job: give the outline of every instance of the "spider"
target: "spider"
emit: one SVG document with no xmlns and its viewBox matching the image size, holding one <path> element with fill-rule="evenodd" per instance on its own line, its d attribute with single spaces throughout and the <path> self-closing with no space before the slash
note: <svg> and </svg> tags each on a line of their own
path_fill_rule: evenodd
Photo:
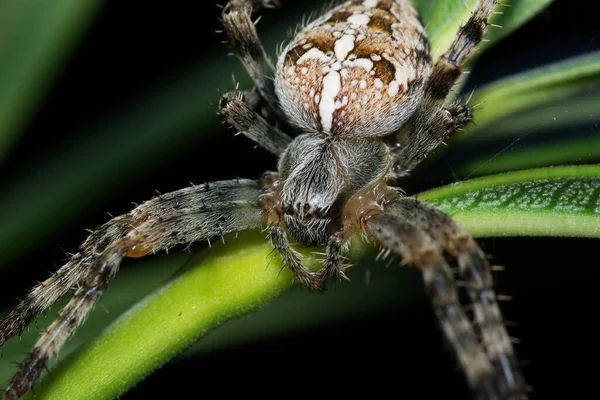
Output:
<svg viewBox="0 0 600 400">
<path fill-rule="evenodd" d="M 299 282 L 315 292 L 324 290 L 327 279 L 346 279 L 345 256 L 354 230 L 420 270 L 440 325 L 476 399 L 526 399 L 526 385 L 496 301 L 487 257 L 468 233 L 450 217 L 433 206 L 403 195 L 402 189 L 391 185 L 409 172 L 452 133 L 472 121 L 472 108 L 462 100 L 446 105 L 446 97 L 461 72 L 462 65 L 480 41 L 498 0 L 479 0 L 445 53 L 433 63 L 426 34 L 409 0 L 351 0 L 334 7 L 301 29 L 281 52 L 275 67 L 271 64 L 257 36 L 251 14 L 258 8 L 276 4 L 268 0 L 230 0 L 223 9 L 222 20 L 225 32 L 256 86 L 252 91 L 235 90 L 222 95 L 218 109 L 223 118 L 237 130 L 279 158 L 277 172 L 267 172 L 258 180 L 240 179 L 215 182 L 160 195 L 111 220 L 92 232 L 72 258 L 48 279 L 37 286 L 0 323 L 0 345 L 23 330 L 37 316 L 74 287 L 74 295 L 42 335 L 9 384 L 3 399 L 17 399 L 31 389 L 48 359 L 55 356 L 85 318 L 117 272 L 123 257 L 139 257 L 175 246 L 248 229 L 264 229 L 274 249 Z M 311 272 L 290 243 L 325 246 L 322 271 Z M 454 257 L 473 306 L 475 321 L 471 322 L 459 300 L 454 279 L 445 254 Z"/>
</svg>

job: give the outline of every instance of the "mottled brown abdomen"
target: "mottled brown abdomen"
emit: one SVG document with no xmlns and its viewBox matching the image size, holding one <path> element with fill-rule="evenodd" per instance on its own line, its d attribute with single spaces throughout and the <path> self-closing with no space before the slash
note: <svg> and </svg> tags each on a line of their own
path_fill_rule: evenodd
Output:
<svg viewBox="0 0 600 400">
<path fill-rule="evenodd" d="M 294 124 L 305 131 L 352 137 L 369 137 L 385 135 L 398 129 L 412 114 L 421 97 L 421 89 L 424 79 L 428 74 L 431 62 L 426 34 L 418 19 L 417 13 L 408 0 L 355 0 L 343 4 L 333 9 L 298 33 L 279 58 L 275 83 L 279 100 Z"/>
</svg>

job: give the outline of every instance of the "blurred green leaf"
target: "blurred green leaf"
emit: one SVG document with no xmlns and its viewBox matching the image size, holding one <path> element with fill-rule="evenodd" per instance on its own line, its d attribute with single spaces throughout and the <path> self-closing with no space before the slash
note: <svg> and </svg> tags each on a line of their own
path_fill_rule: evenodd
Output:
<svg viewBox="0 0 600 400">
<path fill-rule="evenodd" d="M 0 219 L 4 222 L 0 226 L 0 265 L 10 262 L 26 249 L 34 246 L 40 238 L 53 232 L 70 219 L 77 218 L 80 212 L 102 200 L 103 196 L 125 184 L 148 165 L 154 157 L 170 155 L 172 161 L 176 156 L 176 149 L 189 144 L 198 135 L 209 135 L 219 122 L 215 114 L 215 105 L 218 98 L 218 82 L 231 81 L 230 72 L 219 63 L 209 63 L 188 75 L 181 76 L 165 89 L 145 95 L 126 108 L 125 112 L 120 110 L 110 117 L 94 126 L 82 130 L 88 133 L 82 140 L 64 149 L 63 156 L 58 159 L 53 156 L 14 183 L 10 191 L 0 192 Z M 36 207 L 30 207 L 30 199 L 36 199 Z M 105 162 L 109 154 L 110 162 Z M 205 76 L 212 76 L 210 81 Z"/>
<path fill-rule="evenodd" d="M 54 77 L 102 5 L 101 1 L 57 0 L 10 1 L 0 1 L 0 163 L 9 150 L 14 140 L 28 122 L 45 92 L 50 86 Z"/>
<path fill-rule="evenodd" d="M 481 146 L 481 142 L 495 140 L 501 137 L 512 138 L 535 136 L 540 133 L 557 132 L 573 126 L 583 128 L 597 126 L 600 115 L 600 91 L 596 90 L 589 91 L 584 90 L 566 98 L 522 110 L 518 110 L 506 117 L 502 117 L 499 121 L 489 124 L 485 128 L 485 133 L 480 134 L 468 135 L 462 139 L 467 141 L 472 140 Z M 484 103 L 481 107 L 486 107 L 488 103 Z M 471 127 L 477 131 L 478 126 Z"/>
<path fill-rule="evenodd" d="M 495 154 L 488 154 L 476 159 L 463 163 L 453 170 L 461 176 L 475 176 L 486 175 L 514 170 L 553 165 L 592 162 L 600 159 L 600 136 L 587 137 L 563 140 L 544 144 L 537 144 L 527 145 L 521 142 L 514 142 L 502 152 Z"/>
<path fill-rule="evenodd" d="M 471 104 L 483 103 L 483 106 L 475 109 L 475 119 L 477 123 L 469 132 L 480 131 L 493 124 L 502 124 L 502 119 L 510 117 L 515 113 L 533 109 L 559 100 L 566 99 L 576 95 L 597 93 L 600 88 L 600 52 L 595 52 L 518 74 L 492 83 L 477 90 L 471 100 Z"/>
<path fill-rule="evenodd" d="M 271 256 L 271 245 L 265 241 L 263 235 L 255 232 L 246 232 L 238 239 L 226 245 L 219 245 L 193 259 L 182 273 L 123 315 L 87 346 L 64 362 L 52 372 L 52 378 L 35 387 L 37 395 L 45 399 L 61 399 L 74 397 L 85 392 L 88 399 L 111 399 L 122 393 L 211 330 L 228 320 L 249 313 L 295 286 L 289 269 L 283 269 L 280 260 Z M 600 165 L 537 169 L 481 178 L 429 191 L 418 196 L 437 205 L 463 224 L 473 234 L 479 236 L 502 236 L 511 235 L 600 237 Z M 353 255 L 354 259 L 374 252 L 370 246 L 359 245 Z M 308 266 L 314 270 L 321 266 L 310 259 Z M 310 250 L 301 250 L 306 258 L 311 256 Z"/>
</svg>

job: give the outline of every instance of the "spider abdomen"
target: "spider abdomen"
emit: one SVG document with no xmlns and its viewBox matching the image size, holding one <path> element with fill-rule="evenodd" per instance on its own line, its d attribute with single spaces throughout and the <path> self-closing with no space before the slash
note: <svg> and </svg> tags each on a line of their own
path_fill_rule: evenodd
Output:
<svg viewBox="0 0 600 400">
<path fill-rule="evenodd" d="M 343 4 L 333 9 L 301 30 L 286 48 L 279 58 L 275 83 L 278 97 L 293 123 L 305 131 L 352 137 L 372 137 L 385 135 L 399 128 L 413 113 L 421 98 L 421 87 L 429 72 L 431 60 L 425 31 L 418 19 L 418 15 L 408 0 L 354 0 Z"/>
</svg>

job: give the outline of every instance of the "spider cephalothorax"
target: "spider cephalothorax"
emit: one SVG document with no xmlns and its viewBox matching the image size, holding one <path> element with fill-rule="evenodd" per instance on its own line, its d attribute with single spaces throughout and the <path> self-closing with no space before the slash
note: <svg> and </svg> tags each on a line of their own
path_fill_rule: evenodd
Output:
<svg viewBox="0 0 600 400">
<path fill-rule="evenodd" d="M 525 399 L 526 387 L 496 301 L 486 257 L 468 233 L 451 218 L 433 206 L 403 195 L 401 189 L 389 185 L 412 169 L 451 133 L 468 123 L 472 117 L 470 106 L 459 101 L 446 106 L 445 100 L 469 54 L 480 41 L 497 0 L 480 0 L 446 52 L 434 62 L 431 57 L 426 32 L 409 0 L 350 0 L 333 8 L 300 30 L 281 53 L 275 68 L 261 46 L 251 16 L 254 7 L 270 1 L 230 0 L 223 10 L 223 24 L 230 41 L 256 84 L 256 90 L 224 93 L 220 103 L 220 114 L 236 129 L 279 157 L 278 172 L 267 172 L 258 180 L 231 180 L 187 188 L 150 199 L 127 214 L 112 219 L 92 233 L 71 260 L 47 280 L 38 286 L 0 323 L 0 344 L 20 332 L 35 316 L 73 288 L 75 293 L 51 326 L 43 334 L 11 382 L 3 398 L 16 400 L 32 387 L 46 361 L 56 353 L 84 319 L 118 269 L 123 257 L 136 257 L 178 245 L 246 229 L 266 229 L 270 242 L 297 279 L 312 290 L 322 290 L 328 277 L 345 278 L 344 256 L 354 230 L 378 244 L 387 252 L 394 252 L 422 271 L 426 287 L 446 339 L 454 351 L 476 397 L 484 399 Z M 289 243 L 324 245 L 326 250 L 322 271 L 315 273 L 304 267 L 302 258 Z M 475 322 L 471 322 L 459 300 L 453 276 L 444 253 L 456 258 L 459 276 L 464 280 L 473 307 Z"/>
</svg>

